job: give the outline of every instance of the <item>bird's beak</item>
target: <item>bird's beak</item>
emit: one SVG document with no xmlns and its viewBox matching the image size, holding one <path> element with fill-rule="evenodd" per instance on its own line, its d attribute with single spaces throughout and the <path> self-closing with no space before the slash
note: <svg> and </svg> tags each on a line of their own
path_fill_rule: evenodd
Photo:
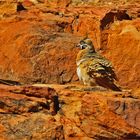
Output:
<svg viewBox="0 0 140 140">
<path fill-rule="evenodd" d="M 80 43 L 77 45 L 75 46 L 81 49 L 85 49 L 86 47 L 86 45 L 84 44 L 80 44 Z"/>
<path fill-rule="evenodd" d="M 81 48 L 79 49 L 84 49 L 84 45 L 83 45 L 79 43 L 76 47 Z"/>
<path fill-rule="evenodd" d="M 80 48 L 81 44 L 79 44 L 77 45 L 75 46 Z"/>
</svg>

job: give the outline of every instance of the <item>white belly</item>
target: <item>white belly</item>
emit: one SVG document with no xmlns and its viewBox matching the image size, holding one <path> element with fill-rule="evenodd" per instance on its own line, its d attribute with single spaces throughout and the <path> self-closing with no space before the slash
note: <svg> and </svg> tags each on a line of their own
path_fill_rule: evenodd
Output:
<svg viewBox="0 0 140 140">
<path fill-rule="evenodd" d="M 84 85 L 92 86 L 96 85 L 95 79 L 90 77 L 86 72 L 81 71 L 81 68 L 79 67 L 77 67 L 77 74 L 80 81 L 83 81 Z"/>
<path fill-rule="evenodd" d="M 77 74 L 80 81 L 82 80 L 82 76 L 80 67 L 78 67 L 77 70 Z"/>
</svg>

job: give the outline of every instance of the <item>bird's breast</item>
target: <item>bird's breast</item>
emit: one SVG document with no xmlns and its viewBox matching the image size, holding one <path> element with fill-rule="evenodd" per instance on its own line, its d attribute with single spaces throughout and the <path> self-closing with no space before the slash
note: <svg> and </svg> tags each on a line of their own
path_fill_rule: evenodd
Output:
<svg viewBox="0 0 140 140">
<path fill-rule="evenodd" d="M 87 60 L 85 59 L 81 59 L 76 62 L 77 66 L 78 66 L 85 61 Z"/>
<path fill-rule="evenodd" d="M 80 67 L 78 65 L 77 70 L 77 74 L 80 81 L 82 80 L 82 75 Z"/>
</svg>

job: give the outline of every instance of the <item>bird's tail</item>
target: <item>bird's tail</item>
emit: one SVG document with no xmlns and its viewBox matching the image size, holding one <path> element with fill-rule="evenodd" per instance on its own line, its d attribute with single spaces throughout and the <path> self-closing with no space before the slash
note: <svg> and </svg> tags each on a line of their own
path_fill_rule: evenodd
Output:
<svg viewBox="0 0 140 140">
<path fill-rule="evenodd" d="M 114 91 L 122 91 L 122 89 L 117 85 L 113 83 L 110 85 L 108 85 L 110 89 L 112 89 Z"/>
<path fill-rule="evenodd" d="M 100 78 L 96 78 L 96 82 L 99 83 L 97 84 L 108 89 L 110 89 L 114 91 L 122 91 L 122 90 L 118 85 L 111 81 L 104 79 Z"/>
</svg>

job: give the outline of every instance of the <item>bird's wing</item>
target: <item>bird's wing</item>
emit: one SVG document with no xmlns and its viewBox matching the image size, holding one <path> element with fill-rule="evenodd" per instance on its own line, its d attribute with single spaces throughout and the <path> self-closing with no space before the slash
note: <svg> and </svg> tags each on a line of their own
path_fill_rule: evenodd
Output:
<svg viewBox="0 0 140 140">
<path fill-rule="evenodd" d="M 91 62 L 91 69 L 95 62 L 96 64 L 97 72 L 101 73 L 100 72 L 103 74 L 104 72 L 105 75 L 103 76 L 107 75 L 106 76 L 111 78 L 112 79 L 118 80 L 116 75 L 114 71 L 114 69 L 111 62 L 109 60 L 97 53 L 96 52 L 96 56 L 92 57 Z"/>
<path fill-rule="evenodd" d="M 95 79 L 97 83 L 98 84 L 104 87 L 108 87 L 111 88 L 110 86 L 114 85 L 114 81 L 116 78 L 115 72 L 113 71 L 111 63 L 106 59 L 102 59 L 96 58 L 96 59 L 94 58 L 90 58 L 89 62 L 87 63 L 89 64 L 88 67 L 87 72 L 90 76 L 91 77 Z"/>
<path fill-rule="evenodd" d="M 101 60 L 95 59 L 90 59 L 88 62 L 89 65 L 88 66 L 87 73 L 92 77 L 105 77 L 105 76 L 109 77 L 112 79 L 114 78 L 112 78 L 111 77 L 112 75 L 109 70 L 108 72 L 106 69 L 109 69 L 110 65 L 106 64 Z"/>
</svg>

